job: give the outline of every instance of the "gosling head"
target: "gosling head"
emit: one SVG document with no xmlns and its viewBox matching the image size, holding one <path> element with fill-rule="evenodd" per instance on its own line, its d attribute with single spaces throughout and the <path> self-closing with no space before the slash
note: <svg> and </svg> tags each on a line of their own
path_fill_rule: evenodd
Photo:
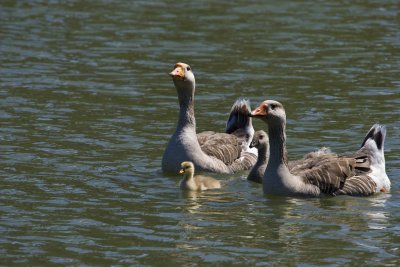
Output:
<svg viewBox="0 0 400 267">
<path fill-rule="evenodd" d="M 194 172 L 194 164 L 192 162 L 188 161 L 185 161 L 181 163 L 181 168 L 179 172 L 179 173 L 184 175 L 193 174 Z"/>
<path fill-rule="evenodd" d="M 260 131 L 256 131 L 252 140 L 250 144 L 250 148 L 252 148 L 254 147 L 258 149 L 264 146 L 268 146 L 269 144 L 269 140 L 268 136 L 266 132 L 262 130 L 258 130 Z"/>
</svg>

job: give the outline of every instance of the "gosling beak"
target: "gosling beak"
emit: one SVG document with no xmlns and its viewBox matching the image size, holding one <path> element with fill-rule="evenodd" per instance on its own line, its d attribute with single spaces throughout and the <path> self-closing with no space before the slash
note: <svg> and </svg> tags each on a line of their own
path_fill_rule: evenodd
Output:
<svg viewBox="0 0 400 267">
<path fill-rule="evenodd" d="M 249 146 L 249 148 L 251 148 L 255 147 L 255 142 L 252 141 Z"/>
<path fill-rule="evenodd" d="M 179 174 L 183 174 L 185 172 L 182 168 L 179 172 Z"/>
</svg>

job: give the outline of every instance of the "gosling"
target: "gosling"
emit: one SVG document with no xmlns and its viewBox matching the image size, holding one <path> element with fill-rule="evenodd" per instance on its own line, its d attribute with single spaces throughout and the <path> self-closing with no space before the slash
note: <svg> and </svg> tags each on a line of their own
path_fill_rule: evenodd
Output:
<svg viewBox="0 0 400 267">
<path fill-rule="evenodd" d="M 180 188 L 183 190 L 197 191 L 201 191 L 210 189 L 214 189 L 221 188 L 221 183 L 217 180 L 213 178 L 208 176 L 198 175 L 194 176 L 194 166 L 192 162 L 186 161 L 181 163 L 181 169 L 178 173 L 183 174 L 183 178 L 180 183 Z"/>
<path fill-rule="evenodd" d="M 258 152 L 258 156 L 257 161 L 253 167 L 248 175 L 247 180 L 254 181 L 252 182 L 262 183 L 263 176 L 267 166 L 269 157 L 269 138 L 266 132 L 262 130 L 260 130 L 255 133 L 253 138 L 250 144 L 250 148 L 254 148 L 253 147 L 257 148 Z"/>
</svg>

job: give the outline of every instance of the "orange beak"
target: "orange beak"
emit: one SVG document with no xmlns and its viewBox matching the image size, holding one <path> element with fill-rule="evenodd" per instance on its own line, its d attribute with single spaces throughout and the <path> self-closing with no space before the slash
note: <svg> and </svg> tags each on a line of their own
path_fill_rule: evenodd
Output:
<svg viewBox="0 0 400 267">
<path fill-rule="evenodd" d="M 260 106 L 255 109 L 251 112 L 251 117 L 265 117 L 267 115 L 268 105 L 269 104 L 261 103 Z"/>
<path fill-rule="evenodd" d="M 173 79 L 177 79 L 184 80 L 185 74 L 184 69 L 181 65 L 177 64 L 177 66 L 176 64 L 174 70 L 169 73 L 169 74 Z"/>
</svg>

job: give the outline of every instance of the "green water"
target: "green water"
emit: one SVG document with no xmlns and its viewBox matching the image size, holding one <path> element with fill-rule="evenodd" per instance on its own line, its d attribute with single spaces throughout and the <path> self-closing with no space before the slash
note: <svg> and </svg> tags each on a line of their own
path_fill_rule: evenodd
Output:
<svg viewBox="0 0 400 267">
<path fill-rule="evenodd" d="M 227 2 L 201 1 L 197 2 L 155 1 L 1 1 L 0 9 L 0 266 L 194 266 L 198 265 L 285 266 L 398 266 L 400 262 L 400 162 L 399 158 L 400 140 L 400 29 L 398 1 L 245 1 Z M 162 153 L 176 125 L 178 107 L 175 89 L 168 73 L 178 60 L 190 64 L 196 76 L 196 116 L 198 130 L 223 131 L 230 107 L 237 97 L 248 97 L 254 107 L 266 99 L 276 99 L 285 105 L 288 118 L 288 146 L 290 158 L 297 158 L 318 147 L 327 146 L 338 153 L 357 150 L 372 123 L 379 122 L 387 126 L 385 149 L 387 173 L 392 182 L 392 192 L 367 198 L 342 197 L 321 199 L 303 199 L 263 196 L 261 186 L 245 181 L 246 172 L 233 175 L 213 175 L 227 184 L 220 190 L 189 194 L 180 192 L 178 185 L 180 176 L 164 176 L 160 170 Z M 255 129 L 265 129 L 263 122 L 255 121 Z"/>
</svg>

